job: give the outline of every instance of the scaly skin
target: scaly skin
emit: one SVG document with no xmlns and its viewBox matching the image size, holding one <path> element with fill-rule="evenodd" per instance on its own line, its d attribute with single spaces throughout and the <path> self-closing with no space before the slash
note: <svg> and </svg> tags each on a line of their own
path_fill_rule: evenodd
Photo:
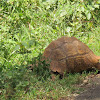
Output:
<svg viewBox="0 0 100 100">
<path fill-rule="evenodd" d="M 100 69 L 100 56 L 97 56 L 98 62 L 96 65 L 96 67 L 99 71 Z"/>
</svg>

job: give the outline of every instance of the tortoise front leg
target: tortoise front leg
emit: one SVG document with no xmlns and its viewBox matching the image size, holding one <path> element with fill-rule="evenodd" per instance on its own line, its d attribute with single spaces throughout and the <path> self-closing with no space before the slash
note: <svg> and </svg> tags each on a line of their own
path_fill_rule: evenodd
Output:
<svg viewBox="0 0 100 100">
<path fill-rule="evenodd" d="M 57 76 L 58 75 L 59 75 L 59 79 L 62 79 L 64 75 L 57 72 L 55 72 L 51 71 L 51 78 L 54 82 Z"/>
</svg>

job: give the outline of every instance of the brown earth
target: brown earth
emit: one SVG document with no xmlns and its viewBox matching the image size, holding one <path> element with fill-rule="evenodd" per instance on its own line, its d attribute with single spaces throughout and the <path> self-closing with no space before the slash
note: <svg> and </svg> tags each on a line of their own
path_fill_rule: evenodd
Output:
<svg viewBox="0 0 100 100">
<path fill-rule="evenodd" d="M 77 93 L 73 93 L 71 96 L 67 97 L 63 97 L 58 100 L 100 100 L 100 74 L 96 74 L 98 75 L 93 75 L 87 76 L 83 83 L 80 85 L 76 87 L 84 88 L 84 91 L 78 94 Z"/>
<path fill-rule="evenodd" d="M 76 97 L 72 100 L 100 100 L 100 74 L 97 74 L 97 75 L 89 77 L 89 81 L 91 82 L 86 82 L 88 83 L 84 86 L 83 86 L 85 89 L 85 91 L 81 93 L 77 96 L 74 96 Z"/>
</svg>

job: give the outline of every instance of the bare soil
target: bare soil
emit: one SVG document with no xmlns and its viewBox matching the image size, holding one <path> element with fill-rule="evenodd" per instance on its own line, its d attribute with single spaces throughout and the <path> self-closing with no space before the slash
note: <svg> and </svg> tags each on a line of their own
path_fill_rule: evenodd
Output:
<svg viewBox="0 0 100 100">
<path fill-rule="evenodd" d="M 71 96 L 67 97 L 63 97 L 58 100 L 100 100 L 100 74 L 96 74 L 98 75 L 91 75 L 86 77 L 82 84 L 77 86 L 77 87 L 84 88 L 84 91 L 78 94 L 79 93 L 73 93 Z"/>
<path fill-rule="evenodd" d="M 85 90 L 80 93 L 74 92 L 76 93 L 71 94 L 68 98 L 68 96 L 66 97 L 62 97 L 58 99 L 61 100 L 100 100 L 100 73 L 95 75 L 90 75 L 86 77 L 83 81 L 83 83 L 79 85 L 75 85 L 77 86 L 75 87 L 82 88 L 84 89 Z"/>
<path fill-rule="evenodd" d="M 100 74 L 96 74 L 98 75 L 92 75 L 88 76 L 86 80 L 84 80 L 84 82 L 82 86 L 83 87 L 85 91 L 82 92 L 82 93 L 75 95 L 74 95 L 72 99 L 68 99 L 71 100 L 100 100 Z M 66 100 L 68 100 L 67 98 Z"/>
</svg>

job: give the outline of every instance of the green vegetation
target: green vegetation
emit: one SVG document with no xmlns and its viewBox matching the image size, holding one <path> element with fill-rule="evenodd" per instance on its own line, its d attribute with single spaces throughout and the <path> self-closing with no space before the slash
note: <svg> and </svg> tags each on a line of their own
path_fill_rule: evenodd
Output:
<svg viewBox="0 0 100 100">
<path fill-rule="evenodd" d="M 65 78 L 59 81 L 58 76 L 55 81 L 52 81 L 50 77 L 50 72 L 48 68 L 46 67 L 50 66 L 44 62 L 41 62 L 39 59 L 44 50 L 51 41 L 56 39 L 62 36 L 74 36 L 78 38 L 80 40 L 85 43 L 93 50 L 96 55 L 100 55 L 100 9 L 99 4 L 100 6 L 100 0 L 86 0 L 88 1 L 82 0 L 0 0 L 0 96 L 1 100 L 8 100 L 6 99 L 14 100 L 18 99 L 19 100 L 32 100 L 41 99 L 52 100 L 50 99 L 58 100 L 58 98 L 63 97 L 69 96 L 72 93 L 77 90 L 78 92 L 79 88 L 74 86 L 77 84 L 81 84 L 85 74 L 79 75 L 81 74 L 72 74 Z M 33 72 L 30 70 L 28 70 L 28 65 L 31 64 L 35 64 L 36 60 L 40 61 L 37 68 L 34 69 Z"/>
</svg>

